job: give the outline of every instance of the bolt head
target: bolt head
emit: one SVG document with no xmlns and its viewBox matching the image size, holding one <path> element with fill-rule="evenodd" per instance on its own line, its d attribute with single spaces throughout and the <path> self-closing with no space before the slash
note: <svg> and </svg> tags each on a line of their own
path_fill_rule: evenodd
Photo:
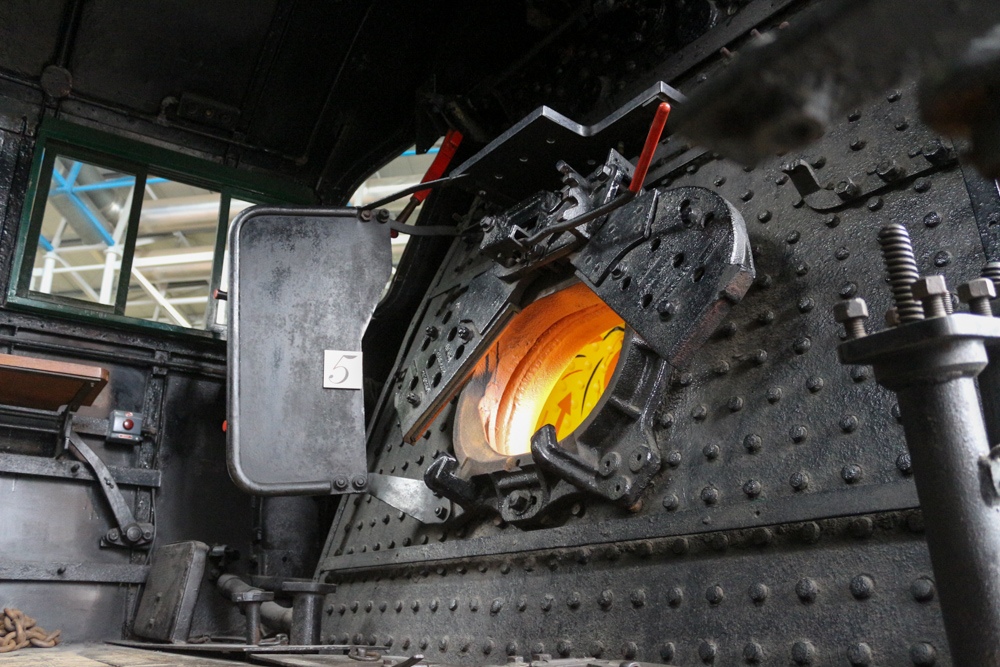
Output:
<svg viewBox="0 0 1000 667">
<path fill-rule="evenodd" d="M 838 303 L 833 307 L 834 317 L 837 322 L 844 322 L 852 319 L 861 318 L 867 318 L 869 314 L 865 300 L 860 298 L 852 298 Z"/>
<path fill-rule="evenodd" d="M 919 300 L 923 300 L 933 296 L 944 296 L 949 294 L 944 275 L 934 275 L 921 278 L 912 283 L 911 287 L 911 291 L 914 297 Z"/>
<path fill-rule="evenodd" d="M 977 298 L 985 298 L 992 299 L 996 298 L 996 290 L 993 281 L 987 278 L 977 278 L 959 286 L 958 291 L 959 299 L 964 303 L 968 303 Z"/>
</svg>

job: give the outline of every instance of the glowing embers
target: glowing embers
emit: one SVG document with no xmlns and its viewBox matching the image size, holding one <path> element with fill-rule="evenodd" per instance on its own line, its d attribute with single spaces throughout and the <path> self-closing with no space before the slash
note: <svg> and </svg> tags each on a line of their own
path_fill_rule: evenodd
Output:
<svg viewBox="0 0 1000 667">
<path fill-rule="evenodd" d="M 585 344 L 569 362 L 545 403 L 534 431 L 546 424 L 551 424 L 556 428 L 557 438 L 562 440 L 580 426 L 594 408 L 610 382 L 621 351 L 624 335 L 624 325 L 617 325 Z"/>
<path fill-rule="evenodd" d="M 614 371 L 623 338 L 623 321 L 584 284 L 578 284 L 537 300 L 514 318 L 473 372 L 465 399 L 478 398 L 478 416 L 488 447 L 501 456 L 513 457 L 530 452 L 530 438 L 539 427 L 549 422 L 556 425 L 560 440 L 579 426 L 598 402 Z M 468 418 L 469 411 L 459 409 L 459 419 Z M 483 452 L 466 451 L 476 458 L 483 458 Z M 463 424 L 458 431 L 469 433 Z"/>
</svg>

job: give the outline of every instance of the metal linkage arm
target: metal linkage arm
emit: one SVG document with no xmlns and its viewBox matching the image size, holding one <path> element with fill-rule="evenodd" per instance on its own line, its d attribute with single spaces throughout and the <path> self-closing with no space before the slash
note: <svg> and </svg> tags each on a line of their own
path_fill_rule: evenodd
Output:
<svg viewBox="0 0 1000 667">
<path fill-rule="evenodd" d="M 112 474 L 97 454 L 73 431 L 67 433 L 68 448 L 90 468 L 111 508 L 118 526 L 109 530 L 102 540 L 102 546 L 138 547 L 147 547 L 153 540 L 156 531 L 152 523 L 138 522 L 125 500 Z"/>
</svg>

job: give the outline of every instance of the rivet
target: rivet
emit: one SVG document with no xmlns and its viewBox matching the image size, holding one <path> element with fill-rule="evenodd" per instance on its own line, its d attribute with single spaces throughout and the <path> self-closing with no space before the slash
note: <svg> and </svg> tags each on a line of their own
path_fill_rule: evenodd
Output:
<svg viewBox="0 0 1000 667">
<path fill-rule="evenodd" d="M 598 640 L 591 643 L 588 651 L 590 655 L 596 658 L 601 656 L 605 652 L 605 647 L 604 643 Z"/>
<path fill-rule="evenodd" d="M 847 658 L 853 667 L 866 667 L 872 664 L 873 654 L 872 650 L 868 644 L 864 643 L 855 643 L 848 647 L 847 652 Z"/>
<path fill-rule="evenodd" d="M 719 328 L 718 332 L 720 336 L 726 338 L 730 338 L 736 334 L 737 330 L 737 325 L 731 321 L 724 324 Z"/>
<path fill-rule="evenodd" d="M 455 598 L 453 598 L 449 600 L 448 607 L 450 611 L 453 611 L 457 610 L 458 606 L 458 600 Z"/>
<path fill-rule="evenodd" d="M 753 499 L 758 497 L 762 491 L 762 486 L 760 482 L 756 480 L 750 479 L 744 483 L 742 488 L 744 493 L 746 494 L 748 498 Z"/>
<path fill-rule="evenodd" d="M 724 600 L 725 596 L 724 592 L 721 586 L 717 585 L 714 585 L 707 588 L 705 594 L 706 600 L 712 605 L 718 605 Z"/>
<path fill-rule="evenodd" d="M 836 259 L 842 262 L 846 259 L 851 256 L 851 252 L 847 247 L 842 246 L 833 253 L 833 255 Z"/>
<path fill-rule="evenodd" d="M 923 219 L 923 222 L 926 227 L 931 228 L 937 227 L 942 221 L 941 217 L 937 212 L 933 212 L 933 211 L 926 214 Z"/>
<path fill-rule="evenodd" d="M 505 648 L 506 654 L 509 656 L 513 656 L 517 655 L 518 651 L 518 645 L 516 641 L 508 642 Z"/>
<path fill-rule="evenodd" d="M 716 460 L 720 453 L 720 448 L 715 444 L 707 444 L 703 449 L 703 454 L 707 460 Z"/>
<path fill-rule="evenodd" d="M 394 641 L 393 637 L 392 636 L 388 636 L 383 640 L 383 645 L 387 647 L 391 647 L 393 645 Z"/>
<path fill-rule="evenodd" d="M 397 613 L 402 611 L 403 606 L 403 602 L 401 601 L 397 601 L 394 607 L 394 608 Z"/>
<path fill-rule="evenodd" d="M 374 607 L 374 605 L 373 601 L 368 601 L 365 606 L 365 611 L 366 613 L 370 613 Z"/>
<path fill-rule="evenodd" d="M 409 648 L 411 644 L 411 641 L 409 637 L 404 637 L 403 642 L 402 641 L 401 646 L 404 650 Z"/>
<path fill-rule="evenodd" d="M 520 612 L 524 612 L 527 607 L 527 597 L 523 596 L 519 598 L 517 605 L 517 610 Z"/>
<path fill-rule="evenodd" d="M 842 479 L 848 484 L 855 484 L 861 480 L 863 476 L 863 470 L 861 466 L 857 464 L 848 464 L 843 467 L 841 473 Z"/>
<path fill-rule="evenodd" d="M 743 649 L 743 656 L 746 663 L 753 664 L 758 664 L 764 657 L 764 652 L 762 646 L 756 642 L 748 642 Z"/>
<path fill-rule="evenodd" d="M 931 187 L 931 180 L 922 177 L 915 179 L 913 187 L 915 191 L 920 193 L 927 192 Z"/>
<path fill-rule="evenodd" d="M 675 645 L 671 642 L 666 642 L 661 645 L 660 650 L 660 655 L 661 659 L 668 662 L 673 660 L 675 655 L 676 651 Z"/>
<path fill-rule="evenodd" d="M 923 603 L 929 602 L 933 600 L 935 596 L 935 585 L 932 579 L 925 577 L 919 577 L 912 582 L 910 586 L 910 592 L 915 601 Z"/>
<path fill-rule="evenodd" d="M 816 650 L 814 645 L 808 641 L 798 641 L 793 644 L 791 652 L 792 658 L 795 663 L 799 665 L 808 665 L 812 664 L 816 655 Z"/>
<path fill-rule="evenodd" d="M 669 467 L 675 468 L 679 466 L 682 461 L 682 456 L 679 450 L 674 450 L 667 454 L 666 461 Z"/>
<path fill-rule="evenodd" d="M 614 596 L 613 592 L 609 589 L 605 589 L 599 594 L 598 599 L 598 603 L 601 608 L 606 609 L 610 608 L 613 604 Z"/>
<path fill-rule="evenodd" d="M 562 639 L 557 642 L 556 648 L 559 655 L 565 658 L 569 656 L 572 650 L 572 643 L 567 639 Z"/>
<path fill-rule="evenodd" d="M 719 499 L 719 491 L 713 487 L 708 486 L 703 488 L 700 494 L 700 498 L 706 505 L 711 506 L 717 504 Z"/>
<path fill-rule="evenodd" d="M 430 611 L 435 612 L 436 612 L 439 607 L 439 602 L 437 599 L 433 599 L 429 605 L 429 607 Z"/>
<path fill-rule="evenodd" d="M 673 412 L 667 412 L 662 414 L 658 418 L 658 424 L 661 428 L 665 428 L 669 427 L 674 424 L 675 418 Z"/>
<path fill-rule="evenodd" d="M 906 523 L 907 527 L 911 532 L 919 534 L 925 532 L 925 523 L 921 512 L 919 510 L 909 513 L 906 517 Z"/>
<path fill-rule="evenodd" d="M 835 215 L 830 215 L 824 220 L 824 224 L 830 228 L 835 228 L 840 224 L 840 220 L 839 216 Z"/>
<path fill-rule="evenodd" d="M 775 184 L 779 186 L 785 184 L 788 180 L 788 179 L 787 175 L 783 174 L 782 174 L 775 179 Z"/>
<path fill-rule="evenodd" d="M 839 426 L 844 433 L 852 433 L 857 430 L 859 423 L 857 416 L 850 414 L 842 416 L 839 422 Z"/>
<path fill-rule="evenodd" d="M 866 141 L 859 137 L 852 140 L 849 146 L 853 151 L 858 151 L 863 149 L 866 145 Z"/>
<path fill-rule="evenodd" d="M 692 418 L 696 421 L 702 421 L 707 418 L 708 410 L 706 406 L 702 404 L 694 407 L 691 412 Z"/>
<path fill-rule="evenodd" d="M 412 611 L 417 612 L 419 611 L 420 607 L 420 602 L 419 600 L 415 600 L 411 605 L 411 607 Z"/>
<path fill-rule="evenodd" d="M 743 399 L 738 396 L 734 396 L 729 399 L 729 403 L 726 404 L 730 412 L 738 412 L 743 409 Z M 715 458 L 714 456 L 710 458 Z M 715 455 L 718 456 L 718 453 Z"/>
<path fill-rule="evenodd" d="M 753 198 L 754 194 L 753 190 L 748 189 L 740 195 L 740 199 L 745 202 L 749 201 Z"/>
<path fill-rule="evenodd" d="M 671 552 L 677 555 L 682 555 L 688 553 L 689 549 L 689 542 L 687 538 L 683 537 L 680 537 L 673 540 L 670 546 Z"/>
<path fill-rule="evenodd" d="M 806 522 L 799 527 L 798 532 L 798 536 L 800 540 L 808 544 L 813 544 L 819 541 L 821 534 L 820 526 L 815 522 Z"/>
<path fill-rule="evenodd" d="M 807 379 L 806 386 L 809 392 L 813 393 L 817 393 L 823 389 L 825 383 L 822 377 L 816 376 L 811 376 Z"/>
<path fill-rule="evenodd" d="M 812 340 L 808 337 L 802 337 L 793 342 L 793 351 L 797 354 L 803 354 L 807 352 L 812 346 Z"/>
<path fill-rule="evenodd" d="M 772 217 L 772 212 L 769 210 L 764 210 L 757 214 L 758 220 L 762 223 L 766 223 L 770 221 Z"/>
<path fill-rule="evenodd" d="M 577 609 L 581 606 L 581 602 L 582 602 L 580 593 L 575 591 L 570 594 L 567 600 L 567 606 L 571 609 Z"/>
<path fill-rule="evenodd" d="M 704 640 L 699 644 L 698 651 L 700 659 L 705 663 L 713 663 L 717 654 L 717 647 L 714 641 L 708 640 Z"/>
<path fill-rule="evenodd" d="M 809 485 L 809 478 L 808 474 L 802 471 L 799 471 L 792 474 L 789 479 L 789 482 L 792 488 L 796 491 L 803 491 L 807 489 Z"/>
<path fill-rule="evenodd" d="M 912 663 L 921 667 L 928 667 L 935 664 L 937 655 L 934 646 L 925 642 L 917 642 L 910 646 L 909 652 Z"/>
<path fill-rule="evenodd" d="M 900 408 L 898 403 L 896 403 L 891 406 L 890 411 L 891 415 L 896 421 L 901 423 L 901 413 Z"/>
<path fill-rule="evenodd" d="M 767 528 L 756 528 L 751 533 L 751 541 L 755 546 L 762 547 L 769 545 L 773 539 L 773 532 Z"/>
<path fill-rule="evenodd" d="M 849 122 L 855 122 L 860 119 L 861 115 L 859 110 L 855 110 L 850 112 L 847 117 Z"/>
<path fill-rule="evenodd" d="M 934 254 L 933 260 L 934 266 L 940 268 L 950 265 L 952 258 L 952 254 L 946 250 L 941 250 Z"/>
<path fill-rule="evenodd" d="M 379 611 L 383 613 L 386 611 L 387 607 L 387 603 L 385 601 L 381 601 L 379 605 Z"/>
<path fill-rule="evenodd" d="M 801 262 L 795 265 L 795 272 L 797 276 L 801 277 L 807 275 L 810 269 L 809 264 L 805 262 Z"/>
<path fill-rule="evenodd" d="M 358 610 L 360 606 L 360 602 L 356 600 L 351 603 L 350 608 L 352 612 L 356 613 Z"/>
<path fill-rule="evenodd" d="M 503 574 L 507 574 L 511 571 L 511 566 L 509 562 L 505 562 L 501 564 L 500 568 L 500 572 Z"/>
<path fill-rule="evenodd" d="M 796 594 L 801 601 L 805 603 L 810 603 L 816 600 L 818 592 L 818 588 L 814 580 L 810 578 L 804 578 L 797 581 L 795 588 Z"/>
<path fill-rule="evenodd" d="M 546 594 L 543 598 L 540 607 L 543 612 L 547 612 L 551 610 L 554 602 L 554 596 Z"/>
<path fill-rule="evenodd" d="M 487 639 L 483 644 L 481 649 L 484 655 L 489 655 L 495 650 L 496 646 L 495 642 L 491 639 Z"/>
<path fill-rule="evenodd" d="M 669 511 L 675 511 L 679 506 L 679 500 L 677 496 L 673 494 L 670 494 L 663 497 L 662 503 L 665 509 Z"/>
<path fill-rule="evenodd" d="M 861 517 L 853 520 L 850 525 L 850 530 L 852 535 L 857 538 L 862 539 L 871 537 L 874 532 L 874 522 L 869 517 Z"/>
<path fill-rule="evenodd" d="M 854 282 L 847 282 L 841 286 L 838 292 L 839 296 L 843 299 L 850 299 L 856 296 L 858 291 L 858 285 Z"/>
<path fill-rule="evenodd" d="M 867 208 L 871 211 L 876 211 L 882 208 L 884 201 L 881 196 L 873 196 L 867 200 L 866 204 Z"/>
<path fill-rule="evenodd" d="M 766 399 L 769 403 L 774 404 L 780 401 L 782 397 L 782 389 L 779 387 L 772 387 L 767 390 Z"/>
<path fill-rule="evenodd" d="M 720 187 L 725 184 L 726 180 L 727 179 L 723 176 L 719 176 L 714 180 L 714 184 L 716 187 Z"/>
<path fill-rule="evenodd" d="M 498 599 L 494 599 L 491 605 L 490 612 L 492 614 L 498 614 L 502 610 L 503 604 L 502 600 Z"/>
<path fill-rule="evenodd" d="M 712 548 L 716 551 L 723 551 L 727 550 L 730 544 L 729 537 L 723 533 L 715 533 L 711 538 L 710 543 Z"/>
<path fill-rule="evenodd" d="M 761 289 L 767 289 L 771 287 L 773 283 L 773 279 L 771 275 L 766 273 L 761 273 L 756 279 L 754 283 L 755 286 Z"/>
<path fill-rule="evenodd" d="M 748 595 L 751 601 L 756 604 L 759 605 L 765 602 L 769 594 L 769 587 L 763 583 L 758 582 L 751 585 L 748 590 Z"/>
<path fill-rule="evenodd" d="M 685 372 L 679 375 L 677 383 L 681 386 L 684 387 L 691 385 L 693 381 L 693 374 Z"/>
<path fill-rule="evenodd" d="M 724 375 L 730 373 L 730 364 L 725 361 L 718 361 L 713 367 L 713 372 L 717 375 Z"/>
<path fill-rule="evenodd" d="M 630 641 L 623 644 L 622 649 L 622 653 L 623 657 L 629 660 L 634 659 L 638 653 L 638 648 L 636 643 Z"/>
<path fill-rule="evenodd" d="M 759 349 L 751 354 L 751 359 L 754 364 L 758 366 L 762 365 L 767 362 L 768 355 L 767 350 Z"/>
<path fill-rule="evenodd" d="M 809 432 L 806 427 L 802 425 L 791 427 L 789 434 L 792 442 L 797 444 L 805 441 Z"/>
<path fill-rule="evenodd" d="M 797 243 L 801 239 L 801 234 L 796 230 L 794 230 L 787 235 L 785 240 L 787 244 L 792 245 Z"/>
<path fill-rule="evenodd" d="M 449 640 L 448 636 L 444 636 L 439 639 L 438 646 L 439 650 L 443 652 L 447 651 L 448 646 L 449 644 Z"/>
<path fill-rule="evenodd" d="M 912 463 L 910 455 L 908 452 L 903 452 L 897 456 L 895 464 L 898 470 L 903 474 L 908 476 L 908 475 L 912 474 Z"/>
<path fill-rule="evenodd" d="M 768 309 L 761 312 L 757 315 L 756 319 L 759 324 L 763 325 L 767 325 L 772 323 L 775 318 L 775 314 L 773 310 Z"/>
<path fill-rule="evenodd" d="M 850 371 L 850 375 L 853 381 L 857 383 L 863 382 L 867 380 L 871 377 L 871 372 L 868 366 L 853 366 Z"/>
<path fill-rule="evenodd" d="M 858 600 L 868 599 L 873 595 L 875 586 L 873 579 L 866 575 L 856 575 L 851 581 L 849 585 L 851 594 Z"/>
<path fill-rule="evenodd" d="M 419 642 L 419 645 L 421 649 L 425 649 L 429 646 L 430 642 L 430 641 L 429 637 L 422 637 Z"/>
</svg>

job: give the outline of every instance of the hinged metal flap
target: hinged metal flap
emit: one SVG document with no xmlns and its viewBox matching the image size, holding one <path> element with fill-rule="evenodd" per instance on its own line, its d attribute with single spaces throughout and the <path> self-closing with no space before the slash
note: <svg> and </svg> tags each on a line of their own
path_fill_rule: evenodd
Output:
<svg viewBox="0 0 1000 667">
<path fill-rule="evenodd" d="M 365 431 L 361 355 L 362 337 L 391 272 L 390 226 L 354 209 L 292 209 L 253 207 L 235 219 L 230 230 L 229 369 L 228 465 L 233 480 L 245 491 L 260 495 L 295 495 L 355 492 L 366 489 Z"/>
</svg>

